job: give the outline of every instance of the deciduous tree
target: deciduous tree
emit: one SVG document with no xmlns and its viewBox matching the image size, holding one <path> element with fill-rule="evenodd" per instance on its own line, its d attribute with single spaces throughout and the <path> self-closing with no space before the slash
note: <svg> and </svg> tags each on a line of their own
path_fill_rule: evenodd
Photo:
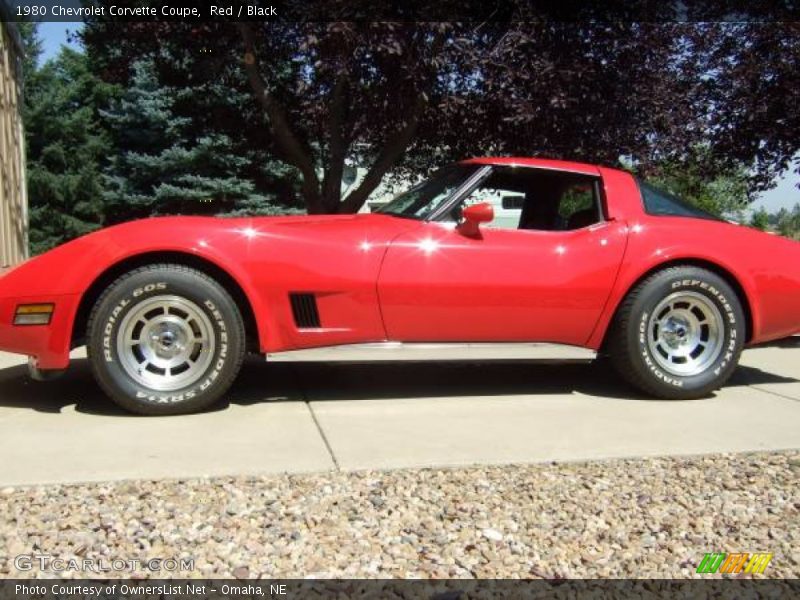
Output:
<svg viewBox="0 0 800 600">
<path fill-rule="evenodd" d="M 748 189 L 763 187 L 788 166 L 789 157 L 797 150 L 799 102 L 794 103 L 798 28 L 770 22 L 773 33 L 745 24 L 680 22 L 660 17 L 639 23 L 634 18 L 557 22 L 540 19 L 476 22 L 321 22 L 297 20 L 243 23 L 153 23 L 141 24 L 89 23 L 83 36 L 110 81 L 127 73 L 129 56 L 153 55 L 163 74 L 194 84 L 213 81 L 245 99 L 238 114 L 226 111 L 224 122 L 254 146 L 263 149 L 298 173 L 304 205 L 311 212 L 350 212 L 357 211 L 387 172 L 417 171 L 472 154 L 543 155 L 616 165 L 622 155 L 631 158 L 643 173 L 655 173 L 663 164 L 686 165 L 695 157 L 692 149 L 704 143 L 709 152 L 697 175 L 711 180 L 745 164 L 752 169 Z M 369 168 L 366 178 L 342 199 L 341 176 L 347 160 Z M 770 65 L 762 82 L 758 69 L 759 57 L 767 46 Z"/>
</svg>

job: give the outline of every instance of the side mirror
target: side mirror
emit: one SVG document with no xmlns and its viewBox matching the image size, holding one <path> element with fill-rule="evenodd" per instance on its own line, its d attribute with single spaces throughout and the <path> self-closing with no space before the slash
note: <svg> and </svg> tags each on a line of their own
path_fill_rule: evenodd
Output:
<svg viewBox="0 0 800 600">
<path fill-rule="evenodd" d="M 457 229 L 461 234 L 470 237 L 480 237 L 479 224 L 491 222 L 494 218 L 493 206 L 489 203 L 479 203 L 464 208 L 462 212 L 462 221 L 458 224 Z"/>
</svg>

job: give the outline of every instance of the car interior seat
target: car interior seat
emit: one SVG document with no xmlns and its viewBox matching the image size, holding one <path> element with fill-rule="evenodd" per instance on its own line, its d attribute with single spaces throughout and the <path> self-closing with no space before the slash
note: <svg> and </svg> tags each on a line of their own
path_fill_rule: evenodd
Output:
<svg viewBox="0 0 800 600">
<path fill-rule="evenodd" d="M 526 191 L 524 203 L 520 221 L 519 229 L 529 229 L 550 231 L 557 229 L 557 220 L 558 214 L 557 209 L 559 196 L 558 189 L 551 185 L 538 185 Z"/>
<path fill-rule="evenodd" d="M 566 229 L 571 230 L 583 228 L 598 222 L 597 213 L 594 207 L 583 209 L 584 210 L 577 211 L 570 216 L 568 220 Z"/>
</svg>

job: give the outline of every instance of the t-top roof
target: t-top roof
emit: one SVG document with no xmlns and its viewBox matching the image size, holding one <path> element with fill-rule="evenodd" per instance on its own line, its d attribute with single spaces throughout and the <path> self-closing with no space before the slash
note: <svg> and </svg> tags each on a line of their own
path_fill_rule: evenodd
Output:
<svg viewBox="0 0 800 600">
<path fill-rule="evenodd" d="M 550 159 L 523 157 L 479 157 L 463 161 L 463 163 L 470 164 L 479 164 L 530 167 L 579 173 L 590 175 L 599 175 L 600 172 L 598 167 L 587 163 L 583 163 Z"/>
</svg>

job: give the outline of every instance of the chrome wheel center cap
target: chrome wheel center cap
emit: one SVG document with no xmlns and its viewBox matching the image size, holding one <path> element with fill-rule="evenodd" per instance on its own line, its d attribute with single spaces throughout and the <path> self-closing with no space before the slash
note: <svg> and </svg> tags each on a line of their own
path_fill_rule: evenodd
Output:
<svg viewBox="0 0 800 600">
<path fill-rule="evenodd" d="M 688 341 L 688 329 L 687 325 L 675 319 L 671 319 L 664 325 L 663 334 L 664 339 L 671 348 L 676 348 L 687 343 Z"/>
<path fill-rule="evenodd" d="M 155 350 L 158 355 L 164 357 L 174 357 L 182 350 L 183 346 L 181 342 L 182 335 L 180 330 L 168 324 L 164 323 L 155 331 L 151 334 L 150 339 Z"/>
</svg>

